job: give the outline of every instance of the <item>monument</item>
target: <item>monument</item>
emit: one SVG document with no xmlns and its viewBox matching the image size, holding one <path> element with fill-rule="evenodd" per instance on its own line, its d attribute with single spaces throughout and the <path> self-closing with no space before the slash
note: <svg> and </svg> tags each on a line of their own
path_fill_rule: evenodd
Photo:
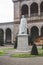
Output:
<svg viewBox="0 0 43 65">
<path fill-rule="evenodd" d="M 25 17 L 24 19 L 24 14 L 21 19 L 20 25 L 19 28 L 19 35 L 23 34 L 21 35 L 26 34 L 27 34 L 27 21 Z"/>
<path fill-rule="evenodd" d="M 23 17 L 25 16 L 22 16 L 19 28 L 19 34 L 16 36 L 18 36 L 17 49 L 19 52 L 28 52 L 29 48 L 28 47 L 28 40 L 27 27 L 27 22 L 26 18 Z"/>
</svg>

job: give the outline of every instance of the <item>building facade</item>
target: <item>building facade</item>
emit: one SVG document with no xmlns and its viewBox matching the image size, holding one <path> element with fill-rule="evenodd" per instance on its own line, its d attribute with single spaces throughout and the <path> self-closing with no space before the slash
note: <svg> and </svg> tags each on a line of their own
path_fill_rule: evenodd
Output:
<svg viewBox="0 0 43 65">
<path fill-rule="evenodd" d="M 2 36 L 2 38 L 5 44 L 9 43 L 9 44 L 13 43 L 13 37 L 14 29 L 13 31 L 14 26 L 14 22 L 11 22 L 7 23 L 0 23 L 0 36 Z"/>
<path fill-rule="evenodd" d="M 43 0 L 13 0 L 14 8 L 14 33 L 15 31 L 14 36 L 14 41 L 15 39 L 15 38 L 19 30 L 20 18 L 21 20 L 22 15 L 23 15 L 27 18 L 27 22 L 28 28 L 27 26 L 29 36 L 30 36 L 33 41 L 36 37 L 41 36 L 43 36 Z"/>
</svg>

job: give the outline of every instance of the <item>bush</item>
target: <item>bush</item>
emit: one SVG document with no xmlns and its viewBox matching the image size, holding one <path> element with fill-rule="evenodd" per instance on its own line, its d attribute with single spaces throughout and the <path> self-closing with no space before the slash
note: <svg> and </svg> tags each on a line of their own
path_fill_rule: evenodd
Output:
<svg viewBox="0 0 43 65">
<path fill-rule="evenodd" d="M 33 44 L 32 50 L 31 53 L 33 55 L 38 55 L 38 51 L 36 45 L 37 44 Z"/>
</svg>

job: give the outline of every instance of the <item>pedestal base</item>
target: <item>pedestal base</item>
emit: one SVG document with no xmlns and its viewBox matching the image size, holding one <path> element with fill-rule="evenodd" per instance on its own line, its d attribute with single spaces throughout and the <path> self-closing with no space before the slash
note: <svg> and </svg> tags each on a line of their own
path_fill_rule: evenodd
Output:
<svg viewBox="0 0 43 65">
<path fill-rule="evenodd" d="M 18 37 L 17 48 L 18 52 L 28 52 L 29 51 L 28 40 L 28 35 L 26 34 L 20 34 L 22 35 L 18 35 Z"/>
</svg>

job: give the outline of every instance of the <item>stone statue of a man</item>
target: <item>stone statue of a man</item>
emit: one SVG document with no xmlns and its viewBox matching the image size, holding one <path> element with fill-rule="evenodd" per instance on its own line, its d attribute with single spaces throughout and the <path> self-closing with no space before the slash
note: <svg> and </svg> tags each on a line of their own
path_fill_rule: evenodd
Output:
<svg viewBox="0 0 43 65">
<path fill-rule="evenodd" d="M 19 34 L 27 34 L 27 21 L 25 17 L 24 18 L 24 14 L 21 19 L 20 25 L 19 28 Z"/>
</svg>

